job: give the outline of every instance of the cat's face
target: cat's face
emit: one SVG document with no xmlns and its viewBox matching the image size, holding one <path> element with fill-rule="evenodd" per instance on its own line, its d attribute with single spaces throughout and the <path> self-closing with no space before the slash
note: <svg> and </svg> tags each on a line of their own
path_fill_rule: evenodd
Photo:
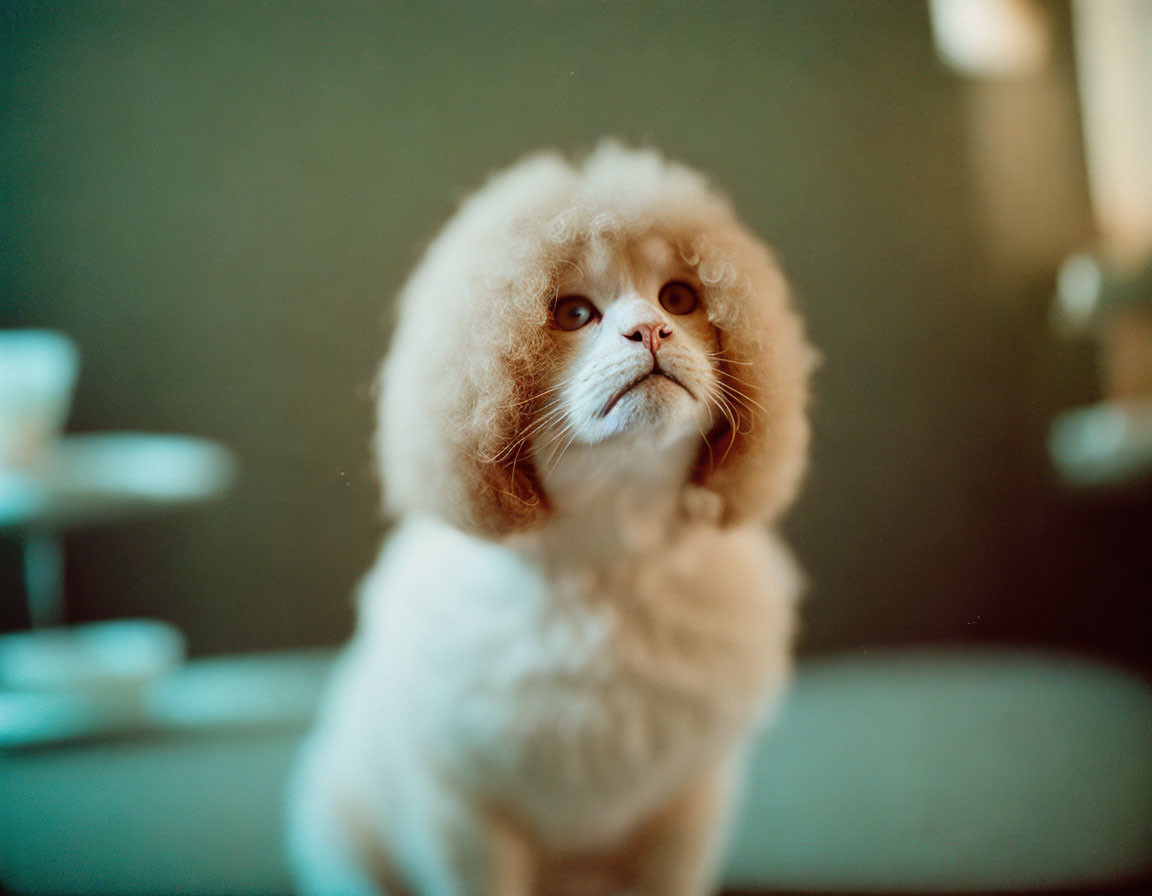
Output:
<svg viewBox="0 0 1152 896">
<path fill-rule="evenodd" d="M 723 394 L 717 369 L 718 335 L 707 316 L 702 287 L 691 268 L 665 239 L 651 235 L 624 249 L 604 248 L 587 250 L 562 268 L 548 326 L 562 360 L 542 399 L 533 441 L 536 456 L 547 463 L 571 446 L 589 446 L 634 435 L 661 446 L 694 435 L 703 441 L 722 411 Z"/>
</svg>

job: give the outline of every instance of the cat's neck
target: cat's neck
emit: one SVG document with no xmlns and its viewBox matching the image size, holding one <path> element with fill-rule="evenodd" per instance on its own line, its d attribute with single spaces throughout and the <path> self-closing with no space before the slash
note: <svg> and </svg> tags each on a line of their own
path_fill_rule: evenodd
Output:
<svg viewBox="0 0 1152 896">
<path fill-rule="evenodd" d="M 631 439 L 571 448 L 541 471 L 542 483 L 553 512 L 546 526 L 536 534 L 535 543 L 549 558 L 561 563 L 602 569 L 618 563 L 628 556 L 658 550 L 672 539 L 681 521 L 682 491 L 699 449 L 699 434 L 673 440 Z"/>
</svg>

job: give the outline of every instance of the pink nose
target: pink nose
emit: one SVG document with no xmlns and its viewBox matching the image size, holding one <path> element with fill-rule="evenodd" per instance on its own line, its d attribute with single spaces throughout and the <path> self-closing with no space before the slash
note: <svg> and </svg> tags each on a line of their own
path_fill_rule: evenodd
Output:
<svg viewBox="0 0 1152 896">
<path fill-rule="evenodd" d="M 645 322 L 637 324 L 630 332 L 624 332 L 625 337 L 631 341 L 640 342 L 654 354 L 663 342 L 672 336 L 673 332 L 670 326 L 662 322 L 656 323 Z"/>
</svg>

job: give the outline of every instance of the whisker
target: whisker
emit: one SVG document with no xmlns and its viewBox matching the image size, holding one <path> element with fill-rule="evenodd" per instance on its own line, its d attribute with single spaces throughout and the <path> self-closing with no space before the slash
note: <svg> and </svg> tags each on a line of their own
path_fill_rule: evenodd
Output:
<svg viewBox="0 0 1152 896">
<path fill-rule="evenodd" d="M 765 407 L 745 393 L 734 387 L 727 384 L 721 383 L 721 387 L 729 397 L 735 400 L 748 408 L 755 408 L 766 414 L 768 413 Z"/>
<path fill-rule="evenodd" d="M 735 440 L 730 438 L 727 441 L 724 452 L 720 460 L 719 465 L 723 465 L 725 462 L 734 445 Z"/>
<path fill-rule="evenodd" d="M 713 390 L 709 397 L 726 420 L 730 433 L 739 434 L 739 428 L 730 404 L 719 391 Z M 715 454 L 709 442 L 709 448 L 710 464 L 715 468 L 721 465 L 725 462 L 735 440 L 729 437 L 723 454 L 717 463 L 715 459 Z"/>
<path fill-rule="evenodd" d="M 516 466 L 521 455 L 521 449 L 524 443 L 522 439 L 518 443 L 518 447 L 512 457 L 512 461 L 510 471 L 510 477 L 513 482 L 515 481 Z"/>
<path fill-rule="evenodd" d="M 716 389 L 710 393 L 709 398 L 720 412 L 731 430 L 736 431 L 738 427 L 735 410 L 731 404 L 720 390 Z"/>
<path fill-rule="evenodd" d="M 549 389 L 538 392 L 517 401 L 511 403 L 506 407 L 513 408 L 517 408 L 522 406 L 539 400 L 544 397 L 557 391 L 562 388 L 566 384 L 560 384 Z"/>
<path fill-rule="evenodd" d="M 578 429 L 571 427 L 572 431 L 571 435 L 560 450 L 559 454 L 549 458 L 549 465 L 554 466 L 561 459 L 576 439 L 579 433 Z"/>
<path fill-rule="evenodd" d="M 542 430 L 562 418 L 566 412 L 561 402 L 553 401 L 546 405 L 542 412 L 507 445 L 493 456 L 485 459 L 491 462 L 501 462 L 514 452 L 518 451 L 525 443 Z"/>
<path fill-rule="evenodd" d="M 492 463 L 502 463 L 510 457 L 516 458 L 527 445 L 531 439 L 532 433 L 527 433 L 511 442 L 493 456 L 482 457 L 482 460 Z"/>
<path fill-rule="evenodd" d="M 760 386 L 748 380 L 746 380 L 728 371 L 722 370 L 718 372 L 721 377 L 734 381 L 750 388 L 758 389 Z"/>
<path fill-rule="evenodd" d="M 754 430 L 755 417 L 751 415 L 741 413 L 739 407 L 730 399 L 738 397 L 722 387 L 721 388 L 719 404 L 725 409 L 725 414 L 734 435 L 748 435 Z M 747 404 L 741 404 L 743 408 L 747 409 Z"/>
<path fill-rule="evenodd" d="M 533 446 L 535 453 L 540 454 L 553 448 L 572 431 L 572 425 L 570 422 L 553 433 L 545 440 Z"/>
<path fill-rule="evenodd" d="M 709 359 L 721 361 L 725 363 L 740 366 L 755 366 L 755 362 L 735 359 L 726 356 L 721 352 L 706 352 L 705 354 Z"/>
<path fill-rule="evenodd" d="M 698 420 L 696 426 L 709 455 L 708 463 L 709 467 L 714 466 L 714 453 L 712 449 L 711 443 Z"/>
<path fill-rule="evenodd" d="M 575 421 L 569 419 L 565 419 L 563 424 L 550 434 L 547 439 L 534 445 L 533 448 L 535 452 L 542 453 L 551 446 L 555 445 L 575 428 Z"/>
</svg>

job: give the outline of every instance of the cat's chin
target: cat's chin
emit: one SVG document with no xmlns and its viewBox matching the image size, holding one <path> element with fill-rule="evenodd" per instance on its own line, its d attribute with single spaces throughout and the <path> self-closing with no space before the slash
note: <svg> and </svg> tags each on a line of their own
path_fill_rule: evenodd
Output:
<svg viewBox="0 0 1152 896">
<path fill-rule="evenodd" d="M 589 445 L 610 441 L 634 441 L 659 447 L 676 442 L 687 436 L 707 431 L 703 410 L 695 398 L 679 383 L 663 376 L 653 375 L 642 380 L 622 394 L 605 414 L 591 424 L 584 442 Z"/>
<path fill-rule="evenodd" d="M 692 399 L 655 401 L 642 394 L 636 397 L 626 396 L 611 411 L 559 450 L 543 450 L 535 454 L 534 461 L 555 507 L 586 506 L 589 500 L 610 490 L 642 483 L 652 497 L 674 493 L 684 481 L 699 451 L 703 432 L 708 432 L 706 425 L 697 421 L 701 411 Z"/>
</svg>

